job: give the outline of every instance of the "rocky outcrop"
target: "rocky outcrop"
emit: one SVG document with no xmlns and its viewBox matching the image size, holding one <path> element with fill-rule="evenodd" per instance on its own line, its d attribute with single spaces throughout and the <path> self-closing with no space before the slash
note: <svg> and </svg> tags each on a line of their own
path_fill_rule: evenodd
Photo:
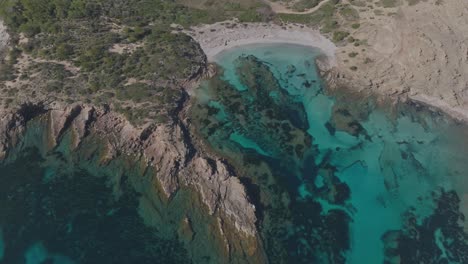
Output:
<svg viewBox="0 0 468 264">
<path fill-rule="evenodd" d="M 14 115 L 9 113 L 4 113 L 0 112 L 0 160 L 4 159 L 6 157 L 7 153 L 8 147 L 11 143 L 11 134 L 16 134 L 16 130 L 12 127 L 20 127 L 19 124 L 15 124 Z"/>
<path fill-rule="evenodd" d="M 50 148 L 54 148 L 66 131 L 71 131 L 74 135 L 72 147 L 77 147 L 84 138 L 92 134 L 100 137 L 103 141 L 108 143 L 108 155 L 104 160 L 109 160 L 119 155 L 130 155 L 144 158 L 148 166 L 154 167 L 156 184 L 161 186 L 168 199 L 183 185 L 192 187 L 200 193 L 203 201 L 207 206 L 210 214 L 219 213 L 220 216 L 226 216 L 237 229 L 249 236 L 256 236 L 255 221 L 256 223 L 255 208 L 250 203 L 244 187 L 222 161 L 192 149 L 192 145 L 187 140 L 180 125 L 176 123 L 162 124 L 152 127 L 135 128 L 121 115 L 108 110 L 91 106 L 78 104 L 67 106 L 56 104 L 45 109 L 45 115 L 38 109 L 39 118 L 47 118 Z M 18 140 L 28 120 L 35 114 L 27 113 L 32 116 L 26 116 L 20 111 L 16 113 L 2 114 L 0 118 L 0 159 L 5 158 L 8 153 L 8 148 Z"/>
<path fill-rule="evenodd" d="M 244 187 L 236 177 L 232 177 L 225 164 L 220 160 L 214 160 L 207 158 L 198 157 L 193 160 L 190 169 L 186 172 L 195 174 L 191 175 L 185 174 L 185 179 L 188 184 L 196 185 L 204 200 L 208 207 L 211 214 L 218 210 L 230 217 L 236 228 L 250 235 L 255 233 L 255 224 L 256 220 L 255 213 L 255 208 L 249 201 Z"/>
</svg>

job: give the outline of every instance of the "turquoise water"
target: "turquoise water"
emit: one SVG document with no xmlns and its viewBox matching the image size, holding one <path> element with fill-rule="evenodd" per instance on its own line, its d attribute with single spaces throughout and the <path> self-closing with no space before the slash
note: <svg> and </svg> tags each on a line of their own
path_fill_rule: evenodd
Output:
<svg viewBox="0 0 468 264">
<path fill-rule="evenodd" d="M 40 264 L 45 262 L 48 261 L 52 263 L 63 264 L 71 264 L 75 263 L 72 260 L 65 256 L 58 255 L 52 254 L 49 252 L 47 250 L 41 242 L 37 242 L 39 243 L 34 244 L 29 248 L 27 250 L 24 257 L 25 257 L 25 263 L 28 264 Z"/>
<path fill-rule="evenodd" d="M 283 44 L 241 46 L 220 54 L 216 59 L 222 70 L 218 76 L 206 82 L 198 89 L 193 114 L 194 122 L 198 124 L 199 131 L 216 151 L 228 158 L 238 169 L 255 202 L 265 249 L 272 263 L 421 263 L 468 263 L 468 236 L 463 230 L 464 218 L 460 211 L 460 199 L 468 190 L 466 179 L 468 166 L 465 161 L 467 145 L 465 127 L 440 114 L 410 103 L 387 107 L 377 105 L 373 100 L 340 94 L 333 96 L 325 92 L 314 62 L 318 52 L 307 47 Z"/>
</svg>

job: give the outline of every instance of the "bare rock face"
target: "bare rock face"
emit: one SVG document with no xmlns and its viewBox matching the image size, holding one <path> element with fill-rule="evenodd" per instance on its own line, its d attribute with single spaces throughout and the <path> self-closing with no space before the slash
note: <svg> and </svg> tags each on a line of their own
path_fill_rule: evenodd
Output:
<svg viewBox="0 0 468 264">
<path fill-rule="evenodd" d="M 216 210 L 220 210 L 229 216 L 234 223 L 237 229 L 242 231 L 249 235 L 255 234 L 255 225 L 256 219 L 254 206 L 249 201 L 244 187 L 240 182 L 238 178 L 231 176 L 225 164 L 221 161 L 198 157 L 193 160 L 192 164 L 193 169 L 187 172 L 195 172 L 195 177 L 186 174 L 186 180 L 191 184 L 196 184 L 209 210 L 212 215 Z"/>
<path fill-rule="evenodd" d="M 81 139 L 85 137 L 87 135 L 89 127 L 90 122 L 93 120 L 94 112 L 95 114 L 95 110 L 94 108 L 89 106 L 84 106 L 81 110 L 78 116 L 75 118 L 74 123 L 74 127 L 77 134 L 77 140 L 75 143 L 75 147 L 78 146 L 81 141 Z"/>
<path fill-rule="evenodd" d="M 49 110 L 49 123 L 50 127 L 49 129 L 50 133 L 50 137 L 53 142 L 51 143 L 55 146 L 61 136 L 69 127 L 71 123 L 77 115 L 79 115 L 81 111 L 81 105 L 77 105 L 70 108 L 66 108 L 63 110 Z"/>
<path fill-rule="evenodd" d="M 0 161 L 4 159 L 8 153 L 8 147 L 17 143 L 19 135 L 24 131 L 24 121 L 22 117 L 8 112 L 4 112 L 0 110 Z"/>
<path fill-rule="evenodd" d="M 10 128 L 12 120 L 13 119 L 11 114 L 5 114 L 0 112 L 0 160 L 4 159 L 7 153 L 7 150 L 9 138 Z"/>
<path fill-rule="evenodd" d="M 147 158 L 155 168 L 158 174 L 158 179 L 166 195 L 169 196 L 179 188 L 179 172 L 185 165 L 188 152 L 187 146 L 182 139 L 182 134 L 179 126 L 172 127 L 163 126 L 159 126 L 147 139 L 144 145 L 144 153 Z"/>
<path fill-rule="evenodd" d="M 69 111 L 65 110 L 52 110 L 49 112 L 50 118 L 49 117 L 50 123 L 50 132 L 51 137 L 54 141 L 53 144 L 55 145 L 65 125 L 65 123 L 69 115 Z"/>
</svg>

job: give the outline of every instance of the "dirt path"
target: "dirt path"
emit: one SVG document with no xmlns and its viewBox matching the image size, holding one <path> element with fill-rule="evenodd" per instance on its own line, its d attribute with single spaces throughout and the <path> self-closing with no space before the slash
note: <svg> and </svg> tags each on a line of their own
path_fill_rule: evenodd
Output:
<svg viewBox="0 0 468 264">
<path fill-rule="evenodd" d="M 292 14 L 309 14 L 314 12 L 320 8 L 322 6 L 330 1 L 331 0 L 325 0 L 321 1 L 318 5 L 312 8 L 305 11 L 294 11 L 289 9 L 285 6 L 279 3 L 270 1 L 271 0 L 262 0 L 267 4 L 268 4 L 275 13 Z"/>
</svg>

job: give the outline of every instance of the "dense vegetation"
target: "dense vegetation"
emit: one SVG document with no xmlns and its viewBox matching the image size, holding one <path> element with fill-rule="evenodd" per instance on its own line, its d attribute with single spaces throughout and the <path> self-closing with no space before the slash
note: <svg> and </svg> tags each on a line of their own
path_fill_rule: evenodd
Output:
<svg viewBox="0 0 468 264">
<path fill-rule="evenodd" d="M 51 64 L 40 65 L 44 60 L 55 62 L 66 62 L 80 71 L 72 75 L 67 67 L 56 67 L 52 69 L 62 79 L 50 80 L 51 74 L 44 76 L 47 84 L 44 88 L 70 100 L 92 100 L 96 103 L 110 103 L 133 119 L 137 118 L 131 108 L 138 108 L 142 114 L 135 121 L 144 121 L 145 118 L 158 119 L 159 117 L 150 113 L 168 114 L 175 105 L 181 93 L 176 85 L 178 81 L 194 76 L 205 65 L 205 58 L 198 45 L 189 37 L 184 34 L 174 34 L 175 28 L 171 25 L 176 24 L 186 27 L 193 24 L 206 23 L 227 19 L 231 16 L 238 16 L 247 21 L 264 19 L 255 9 L 225 5 L 215 12 L 209 8 L 201 9 L 188 7 L 179 2 L 159 0 L 7 0 L 0 3 L 0 15 L 11 32 L 15 40 L 16 46 L 1 67 L 1 80 L 14 80 L 22 74 L 24 79 Z M 24 72 L 19 72 L 14 66 L 23 52 L 36 61 Z M 68 87 L 71 82 L 74 87 Z"/>
</svg>

